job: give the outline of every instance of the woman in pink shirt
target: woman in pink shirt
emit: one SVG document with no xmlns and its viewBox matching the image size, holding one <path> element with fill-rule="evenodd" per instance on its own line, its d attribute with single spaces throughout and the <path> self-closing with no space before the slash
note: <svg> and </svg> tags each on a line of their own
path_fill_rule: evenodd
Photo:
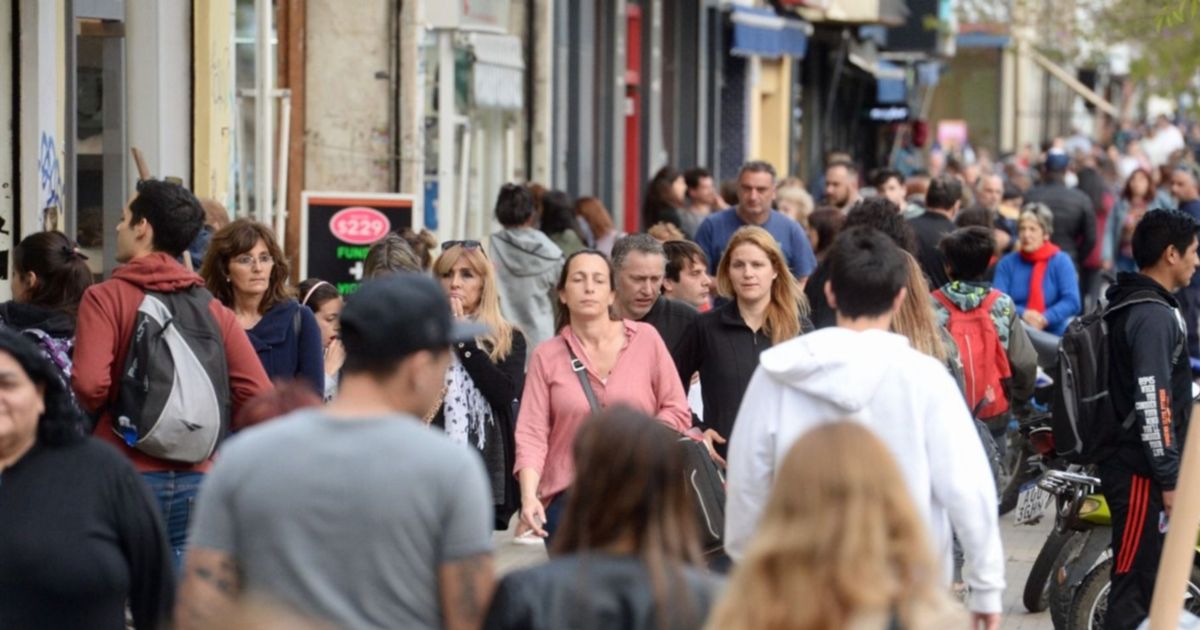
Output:
<svg viewBox="0 0 1200 630">
<path fill-rule="evenodd" d="M 559 305 L 556 324 L 559 334 L 536 347 L 530 360 L 516 430 L 516 460 L 514 470 L 521 488 L 521 520 L 539 536 L 546 537 L 553 533 L 563 502 L 558 499 L 574 479 L 574 464 L 571 451 L 576 431 L 593 412 L 578 375 L 572 368 L 572 353 L 579 359 L 600 407 L 622 404 L 652 416 L 675 430 L 686 433 L 691 424 L 686 398 L 672 360 L 658 332 L 648 324 L 614 318 L 611 313 L 615 286 L 610 260 L 595 250 L 583 250 L 567 258 L 557 285 Z"/>
</svg>

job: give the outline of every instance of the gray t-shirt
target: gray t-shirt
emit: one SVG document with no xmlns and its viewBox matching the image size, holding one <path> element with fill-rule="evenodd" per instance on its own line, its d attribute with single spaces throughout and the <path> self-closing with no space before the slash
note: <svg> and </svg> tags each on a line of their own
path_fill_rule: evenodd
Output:
<svg viewBox="0 0 1200 630">
<path fill-rule="evenodd" d="M 232 553 L 239 566 L 244 592 L 346 628 L 441 628 L 438 581 L 439 565 L 491 551 L 492 508 L 489 486 L 478 454 L 407 416 L 353 420 L 334 419 L 317 410 L 306 410 L 244 431 L 225 444 L 201 487 L 189 545 Z"/>
</svg>

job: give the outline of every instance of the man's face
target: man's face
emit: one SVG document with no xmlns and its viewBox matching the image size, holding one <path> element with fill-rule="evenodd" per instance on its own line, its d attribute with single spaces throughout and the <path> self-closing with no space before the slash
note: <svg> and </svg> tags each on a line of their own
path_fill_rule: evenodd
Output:
<svg viewBox="0 0 1200 630">
<path fill-rule="evenodd" d="M 1193 238 L 1190 245 L 1180 258 L 1179 262 L 1176 267 L 1178 271 L 1175 278 L 1178 288 L 1187 287 L 1190 283 L 1193 276 L 1198 266 L 1200 266 L 1200 254 L 1197 253 L 1200 248 L 1200 242 L 1197 238 Z"/>
<path fill-rule="evenodd" d="M 1003 196 L 1003 183 L 1001 178 L 997 176 L 988 176 L 983 178 L 978 190 L 977 199 L 980 206 L 992 210 L 998 209 Z"/>
<path fill-rule="evenodd" d="M 617 292 L 616 299 L 622 311 L 631 319 L 639 320 L 646 316 L 660 295 L 665 271 L 665 257 L 660 254 L 648 254 L 634 250 L 626 256 L 618 273 Z"/>
<path fill-rule="evenodd" d="M 700 204 L 709 205 L 715 205 L 716 199 L 716 192 L 712 177 L 702 177 L 699 181 L 697 186 L 688 190 L 688 194 L 693 201 Z"/>
<path fill-rule="evenodd" d="M 1172 195 L 1180 202 L 1185 202 L 1194 200 L 1200 197 L 1200 190 L 1198 190 L 1197 181 L 1187 171 L 1177 170 L 1173 173 L 1170 187 Z"/>
<path fill-rule="evenodd" d="M 854 179 L 848 169 L 843 166 L 835 166 L 828 169 L 826 173 L 825 195 L 828 202 L 839 208 L 843 208 L 850 202 L 857 190 L 857 181 L 851 181 Z"/>
<path fill-rule="evenodd" d="M 762 214 L 769 211 L 775 195 L 774 178 L 770 173 L 749 171 L 742 173 L 739 179 L 739 209 L 745 214 L 753 216 Z"/>
<path fill-rule="evenodd" d="M 902 212 L 907 205 L 906 194 L 906 188 L 897 177 L 891 177 L 884 182 L 883 186 L 879 189 L 879 193 L 898 207 Z"/>
<path fill-rule="evenodd" d="M 708 274 L 705 264 L 692 258 L 685 269 L 681 270 L 678 283 L 667 278 L 663 280 L 664 293 L 667 297 L 683 301 L 695 307 L 699 308 L 708 303 L 711 291 L 712 279 Z"/>
<path fill-rule="evenodd" d="M 144 229 L 148 225 L 144 220 L 135 226 L 132 223 L 131 211 L 128 204 L 122 209 L 122 219 L 116 228 L 116 261 L 123 263 L 128 262 L 136 256 L 137 250 L 137 232 Z"/>
</svg>

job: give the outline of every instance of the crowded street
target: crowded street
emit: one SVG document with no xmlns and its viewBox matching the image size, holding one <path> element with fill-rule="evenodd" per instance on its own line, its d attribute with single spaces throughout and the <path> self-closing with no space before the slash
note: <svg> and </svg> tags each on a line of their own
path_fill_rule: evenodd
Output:
<svg viewBox="0 0 1200 630">
<path fill-rule="evenodd" d="M 1200 630 L 1200 439 L 1187 435 L 1200 394 L 1200 0 L 1002 0 L 3 0 L 0 17 L 0 245 L 0 630 L 412 629 L 417 630 Z"/>
</svg>

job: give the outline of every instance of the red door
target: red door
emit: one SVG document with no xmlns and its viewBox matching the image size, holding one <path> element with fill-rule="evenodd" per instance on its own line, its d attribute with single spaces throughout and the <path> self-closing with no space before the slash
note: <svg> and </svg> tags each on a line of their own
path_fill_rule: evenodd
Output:
<svg viewBox="0 0 1200 630">
<path fill-rule="evenodd" d="M 649 226 L 640 226 L 641 171 L 640 166 L 640 123 L 641 113 L 640 90 L 640 76 L 642 41 L 642 18 L 640 6 L 631 3 L 627 7 L 627 28 L 625 122 L 625 181 L 624 220 L 625 230 L 631 234 Z"/>
</svg>

